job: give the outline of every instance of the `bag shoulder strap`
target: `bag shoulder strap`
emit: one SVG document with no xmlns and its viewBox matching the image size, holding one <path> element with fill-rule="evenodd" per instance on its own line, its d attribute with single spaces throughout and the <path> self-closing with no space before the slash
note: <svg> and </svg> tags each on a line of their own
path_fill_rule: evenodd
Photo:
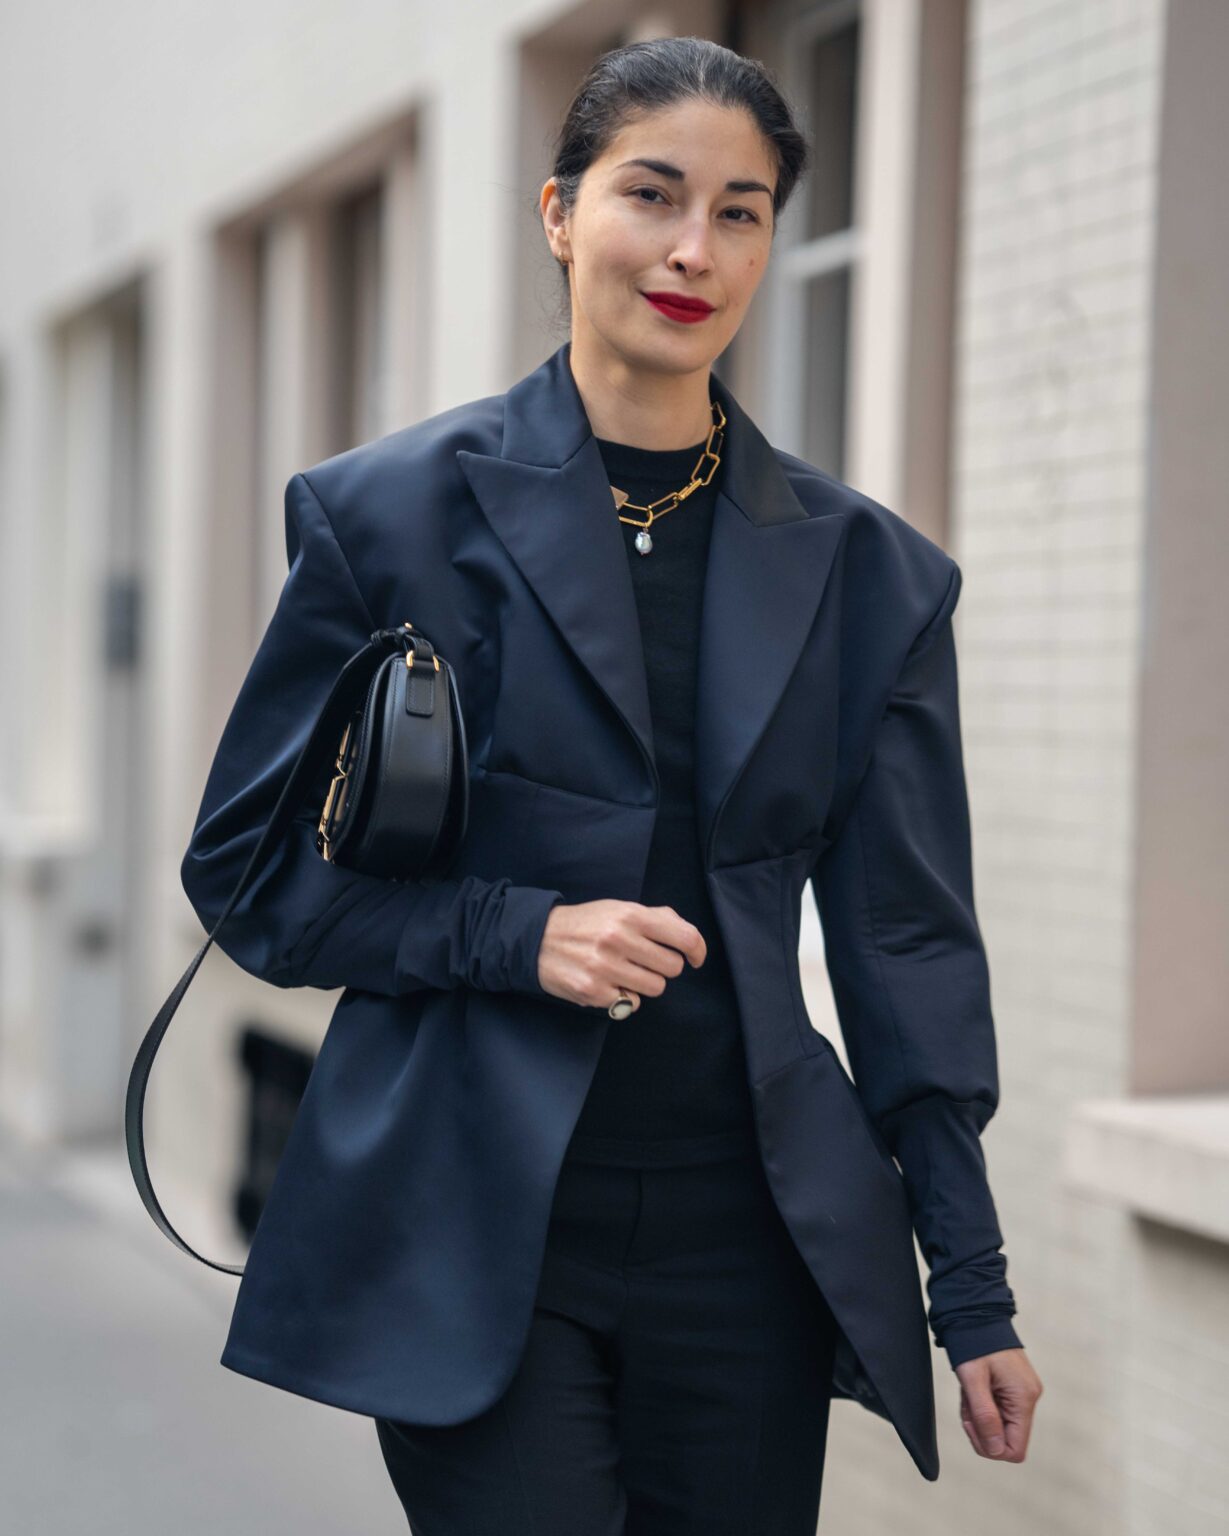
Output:
<svg viewBox="0 0 1229 1536">
<path fill-rule="evenodd" d="M 150 1180 L 144 1146 L 143 1115 L 148 1080 L 159 1045 L 190 984 L 219 931 L 251 881 L 270 848 L 287 832 L 327 754 L 334 754 L 340 734 L 380 662 L 390 652 L 390 640 L 404 645 L 409 637 L 405 627 L 374 631 L 368 643 L 352 656 L 339 673 L 245 869 L 211 932 L 158 1012 L 139 1047 L 129 1076 L 125 1106 L 125 1136 L 131 1173 L 145 1207 L 161 1231 L 185 1253 L 214 1269 L 241 1276 L 244 1267 L 211 1261 L 196 1251 L 177 1233 L 160 1206 Z"/>
</svg>

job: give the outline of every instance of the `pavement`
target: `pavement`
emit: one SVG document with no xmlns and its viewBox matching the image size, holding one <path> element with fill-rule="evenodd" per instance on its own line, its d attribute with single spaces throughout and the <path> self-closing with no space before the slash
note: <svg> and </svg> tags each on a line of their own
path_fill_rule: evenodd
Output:
<svg viewBox="0 0 1229 1536">
<path fill-rule="evenodd" d="M 219 1364 L 238 1278 L 208 1269 L 176 1248 L 154 1226 L 135 1192 L 123 1147 L 43 1151 L 0 1136 L 0 1530 L 10 1536 L 238 1536 L 405 1536 L 408 1525 L 383 1464 L 372 1419 L 306 1400 L 228 1371 Z"/>
</svg>

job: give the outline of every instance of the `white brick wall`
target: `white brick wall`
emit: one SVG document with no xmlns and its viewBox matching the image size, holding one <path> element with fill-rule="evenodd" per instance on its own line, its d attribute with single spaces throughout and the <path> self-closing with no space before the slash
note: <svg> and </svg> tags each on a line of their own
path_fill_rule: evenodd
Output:
<svg viewBox="0 0 1229 1536">
<path fill-rule="evenodd" d="M 1019 1533 L 1201 1533 L 1229 1529 L 1229 1481 L 1223 1455 L 1229 1418 L 1229 1327 L 1224 1249 L 1145 1226 L 1062 1187 L 1058 1162 L 1068 1108 L 1081 1097 L 1128 1091 L 1137 665 L 1142 611 L 1152 264 L 1164 0 L 1083 0 L 1053 5 L 984 0 L 971 13 L 953 547 L 966 575 L 958 626 L 978 905 L 990 954 L 1003 1098 L 985 1143 L 1020 1311 L 1018 1329 L 1046 1386 L 1027 1463 L 1016 1475 L 973 1462 L 953 1413 L 942 1412 L 945 1474 L 913 1530 Z"/>
<path fill-rule="evenodd" d="M 974 1458 L 958 1422 L 956 1380 L 935 1352 L 943 1478 L 924 1487 L 889 1426 L 848 1404 L 835 1410 L 821 1530 L 834 1536 L 959 1536 L 991 1529 L 999 1536 L 1194 1536 L 1229 1529 L 1229 1483 L 1222 1454 L 1229 1429 L 1229 1293 L 1223 1248 L 1137 1223 L 1062 1187 L 1059 1164 L 1067 1111 L 1077 1099 L 1125 1092 L 1128 1072 L 1137 660 L 1141 621 L 1157 141 L 1165 0 L 970 0 L 952 545 L 966 577 L 957 623 L 979 910 L 990 955 L 1003 1094 L 985 1143 L 1020 1309 L 1019 1331 L 1048 1388 L 1025 1467 L 996 1467 Z M 154 494 L 168 548 L 196 519 L 209 229 L 365 128 L 386 109 L 420 103 L 435 115 L 432 265 L 436 340 L 472 329 L 477 350 L 434 344 L 428 409 L 499 387 L 502 328 L 468 325 L 475 289 L 487 315 L 518 299 L 486 254 L 506 238 L 513 171 L 503 157 L 517 37 L 552 7 L 480 7 L 437 27 L 423 8 L 369 0 L 357 12 L 332 6 L 254 7 L 236 39 L 233 17 L 183 31 L 182 16 L 131 0 L 108 9 L 106 27 L 60 36 L 27 7 L 0 73 L 0 124 L 21 147 L 0 169 L 0 195 L 11 215 L 0 322 L 8 368 L 5 490 L 12 507 L 44 505 L 37 463 L 47 317 L 72 310 L 119 275 L 148 266 L 163 286 L 157 344 L 168 401 L 159 431 Z M 188 1015 L 176 1035 L 202 1069 L 184 1078 L 205 1085 L 220 1078 L 206 1021 Z M 37 1097 L 39 1059 L 5 1057 L 31 1125 L 51 1118 Z M 192 1149 L 224 1155 L 226 1128 L 204 1100 L 189 1116 Z M 200 938 L 160 956 L 156 978 L 176 976 Z M 22 553 L 36 522 L 13 519 L 8 554 Z M 71 83 L 72 111 L 42 85 L 53 75 Z M 32 1014 L 22 972 L 12 972 L 9 992 Z M 179 125 L 150 153 L 150 123 Z M 36 926 L 22 887 L 20 937 Z M 118 75 L 138 85 L 117 97 L 108 83 Z M 821 998 L 811 1017 L 834 1034 Z"/>
<path fill-rule="evenodd" d="M 951 548 L 966 576 L 957 619 L 963 723 L 973 822 L 976 899 L 989 953 L 1000 1059 L 1001 1107 L 983 1140 L 1019 1307 L 1018 1330 L 1047 1388 L 1024 1467 L 1002 1468 L 975 1458 L 958 1420 L 958 1380 L 935 1352 L 942 1477 L 922 1494 L 910 1467 L 893 1467 L 886 1432 L 839 1407 L 834 1413 L 821 1530 L 864 1536 L 895 1530 L 938 1536 L 993 1530 L 997 1536 L 1119 1536 L 1224 1530 L 1229 1480 L 1213 1452 L 1225 1443 L 1229 1346 L 1224 1249 L 1149 1228 L 1064 1186 L 1061 1167 L 1068 1110 L 1079 1100 L 1129 1091 L 1138 665 L 1143 597 L 1151 308 L 1165 0 L 970 0 L 956 372 Z M 812 977 L 815 1022 L 827 1031 L 830 1003 Z"/>
</svg>

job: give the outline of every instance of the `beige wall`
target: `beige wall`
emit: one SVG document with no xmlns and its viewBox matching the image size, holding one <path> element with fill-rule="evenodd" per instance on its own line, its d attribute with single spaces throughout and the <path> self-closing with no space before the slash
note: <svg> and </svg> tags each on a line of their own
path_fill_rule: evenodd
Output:
<svg viewBox="0 0 1229 1536">
<path fill-rule="evenodd" d="M 1224 606 L 1208 599 L 1227 555 L 1220 477 L 1224 435 L 1197 406 L 1224 389 L 1225 265 L 1206 238 L 1224 234 L 1223 179 L 1212 166 L 1224 137 L 1225 9 L 1204 3 L 1086 3 L 1067 7 L 982 6 L 971 72 L 964 290 L 960 316 L 957 551 L 967 578 L 958 623 L 980 912 L 992 959 L 1004 1100 L 985 1141 L 1022 1308 L 1019 1330 L 1048 1386 L 1031 1477 L 1016 1479 L 1006 1500 L 992 1477 L 969 1476 L 970 1501 L 948 1509 L 957 1529 L 1204 1533 L 1229 1527 L 1224 1357 L 1229 1346 L 1229 1249 L 1181 1226 L 1208 1223 L 1195 1198 L 1156 1201 L 1157 1169 L 1180 1163 L 1207 1179 L 1229 1141 L 1229 1100 L 1152 1105 L 1129 1096 L 1171 1087 L 1224 1093 L 1224 810 L 1220 803 L 1226 742 L 1223 690 L 1208 673 L 1226 650 Z M 1142 1219 L 1145 1188 L 1162 1220 Z"/>
<path fill-rule="evenodd" d="M 1153 314 L 1154 352 L 1141 665 L 1138 853 L 1133 985 L 1132 1088 L 1142 1092 L 1189 1092 L 1229 1086 L 1229 859 L 1229 626 L 1224 619 L 1229 585 L 1229 434 L 1223 429 L 1229 401 L 1229 305 L 1226 301 L 1226 255 L 1229 251 L 1229 186 L 1224 175 L 1223 146 L 1229 142 L 1229 106 L 1222 73 L 1229 56 L 1229 7 L 1184 0 L 1171 9 L 1165 64 Z"/>
<path fill-rule="evenodd" d="M 935 1352 L 944 1477 L 923 1489 L 888 1426 L 849 1403 L 834 1411 L 822 1528 L 853 1536 L 905 1531 L 1201 1536 L 1229 1524 L 1226 1245 L 1198 1212 L 1200 1176 L 1182 1177 L 1184 1198 L 1132 1204 L 1130 1167 L 1153 1167 L 1137 1093 L 1225 1085 L 1224 603 L 1224 391 L 1226 214 L 1219 165 L 1227 11 L 1212 0 L 870 0 L 859 327 L 851 380 L 850 479 L 947 543 L 966 574 L 957 624 L 978 905 L 991 962 L 1003 1103 L 984 1140 L 1027 1346 L 1048 1387 L 1027 1465 L 1006 1470 L 974 1459 L 958 1423 L 956 1381 Z M 214 740 L 245 663 L 246 588 L 226 575 L 249 547 L 277 551 L 283 480 L 313 455 L 324 404 L 311 369 L 321 273 L 315 217 L 337 189 L 378 167 L 388 192 L 393 358 L 385 406 L 388 427 L 505 386 L 558 343 L 555 277 L 531 215 L 560 107 L 591 52 L 638 29 L 710 30 L 725 12 L 715 5 L 404 5 L 248 7 L 238 20 L 127 1 L 66 30 L 33 6 L 8 19 L 0 69 L 0 504 L 0 698 L 8 718 L 39 721 L 0 755 L 0 1119 L 32 1139 L 116 1141 L 123 1074 L 148 1021 L 202 938 L 177 880 Z M 232 1059 L 235 1022 L 250 1014 L 309 1045 L 325 1026 L 333 996 L 260 987 L 215 950 L 181 1010 L 151 1086 L 150 1143 L 156 1183 L 186 1236 L 215 1256 L 242 1257 L 222 1206 L 241 1114 Z M 135 701 L 147 722 L 127 764 L 148 856 L 130 892 L 107 883 L 98 658 L 75 628 L 129 500 L 139 511 L 150 604 Z M 265 259 L 277 299 L 271 378 L 286 402 L 256 456 L 241 445 L 260 393 L 249 362 L 253 228 L 268 220 L 278 233 Z M 133 456 L 121 488 L 90 495 L 124 414 L 113 388 L 89 389 L 90 368 L 123 350 L 123 307 L 135 299 L 143 319 Z M 771 327 L 755 313 L 731 368 L 735 389 L 772 434 Z M 1165 1106 L 1169 1152 L 1223 1169 L 1226 1114 L 1210 1101 L 1197 1138 L 1181 1096 Z M 783 68 L 777 31 L 806 6 L 785 0 L 746 12 L 747 47 Z M 803 940 L 811 1017 L 834 1031 L 811 913 Z M 127 971 L 97 912 L 142 944 Z"/>
</svg>

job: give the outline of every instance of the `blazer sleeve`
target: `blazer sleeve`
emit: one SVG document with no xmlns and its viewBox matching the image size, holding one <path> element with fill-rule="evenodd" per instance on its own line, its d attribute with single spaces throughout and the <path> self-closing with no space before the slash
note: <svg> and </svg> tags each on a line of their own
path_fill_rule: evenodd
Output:
<svg viewBox="0 0 1229 1536">
<path fill-rule="evenodd" d="M 286 837 L 273 849 L 214 941 L 244 970 L 280 987 L 352 988 L 394 996 L 429 988 L 471 987 L 546 995 L 537 978 L 537 956 L 548 913 L 563 893 L 470 875 L 460 880 L 398 881 L 371 876 L 325 861 L 315 845 L 319 805 L 313 798 L 299 813 Z M 322 505 L 304 474 L 298 472 L 285 487 L 285 514 L 289 570 L 276 607 L 228 718 L 209 771 L 195 827 L 181 867 L 181 883 L 200 920 L 211 930 L 242 873 L 339 670 L 379 626 L 368 609 Z M 332 770 L 329 763 L 321 773 L 321 795 Z"/>
<path fill-rule="evenodd" d="M 928 1267 L 929 1323 L 951 1366 L 999 1349 L 1022 1346 L 1010 1320 L 1016 1310 L 979 1136 L 998 1106 L 999 1090 L 987 961 L 974 908 L 969 815 L 962 752 L 952 615 L 962 580 L 954 561 L 943 600 L 910 648 L 877 727 L 869 762 L 835 840 L 821 855 L 811 875 L 833 992 L 858 1093 L 901 1168 L 916 1234 Z"/>
</svg>

